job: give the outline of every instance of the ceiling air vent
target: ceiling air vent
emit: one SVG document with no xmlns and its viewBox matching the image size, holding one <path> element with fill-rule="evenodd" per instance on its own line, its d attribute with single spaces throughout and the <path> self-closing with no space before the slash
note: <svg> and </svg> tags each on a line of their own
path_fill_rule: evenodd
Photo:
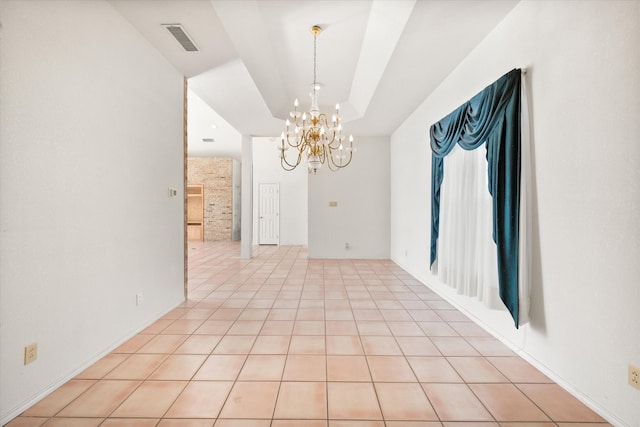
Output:
<svg viewBox="0 0 640 427">
<path fill-rule="evenodd" d="M 184 29 L 181 24 L 162 24 L 174 37 L 177 41 L 186 51 L 190 52 L 199 51 L 199 50 L 195 44 L 191 39 Z"/>
</svg>

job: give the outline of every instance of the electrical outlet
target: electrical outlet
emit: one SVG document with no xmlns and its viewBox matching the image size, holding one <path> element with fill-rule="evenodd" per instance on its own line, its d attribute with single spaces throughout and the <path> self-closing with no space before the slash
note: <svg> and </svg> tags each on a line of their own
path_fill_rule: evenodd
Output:
<svg viewBox="0 0 640 427">
<path fill-rule="evenodd" d="M 24 347 L 24 365 L 30 364 L 31 363 L 37 360 L 38 352 L 38 347 L 37 343 L 33 343 Z"/>
<path fill-rule="evenodd" d="M 136 293 L 136 305 L 142 305 L 143 303 L 143 295 L 142 293 L 138 293 L 137 295 Z"/>
<path fill-rule="evenodd" d="M 640 368 L 637 367 L 630 364 L 628 368 L 628 380 L 629 384 L 638 389 L 640 389 Z"/>
</svg>

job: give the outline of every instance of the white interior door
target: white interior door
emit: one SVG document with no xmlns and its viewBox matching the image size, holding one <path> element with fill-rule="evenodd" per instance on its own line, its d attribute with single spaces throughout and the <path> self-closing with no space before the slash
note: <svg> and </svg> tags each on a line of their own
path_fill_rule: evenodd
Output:
<svg viewBox="0 0 640 427">
<path fill-rule="evenodd" d="M 266 244 L 275 245 L 279 244 L 279 183 L 261 183 L 259 186 L 259 244 Z"/>
</svg>

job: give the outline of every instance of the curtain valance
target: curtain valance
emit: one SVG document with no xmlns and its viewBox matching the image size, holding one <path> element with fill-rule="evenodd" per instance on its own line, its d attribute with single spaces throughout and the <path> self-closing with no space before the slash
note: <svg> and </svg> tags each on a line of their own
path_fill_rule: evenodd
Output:
<svg viewBox="0 0 640 427">
<path fill-rule="evenodd" d="M 457 143 L 465 150 L 473 150 L 485 144 L 488 167 L 488 182 L 493 204 L 493 239 L 497 246 L 498 279 L 500 296 L 518 327 L 518 253 L 520 178 L 520 152 L 521 142 L 520 95 L 521 69 L 514 69 L 483 90 L 430 128 L 430 141 L 432 153 L 430 267 L 437 258 L 437 243 L 439 232 L 440 191 L 443 179 L 444 159 Z"/>
</svg>

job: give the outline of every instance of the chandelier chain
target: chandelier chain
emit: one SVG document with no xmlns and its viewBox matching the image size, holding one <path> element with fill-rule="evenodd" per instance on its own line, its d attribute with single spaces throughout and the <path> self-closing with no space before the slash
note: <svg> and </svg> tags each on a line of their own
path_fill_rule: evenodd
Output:
<svg viewBox="0 0 640 427">
<path fill-rule="evenodd" d="M 314 46 L 313 65 L 313 73 L 314 71 L 313 78 L 313 89 L 314 95 L 316 92 L 317 81 L 316 78 L 316 48 L 317 50 L 316 44 L 317 38 L 317 34 L 314 33 Z"/>
</svg>

